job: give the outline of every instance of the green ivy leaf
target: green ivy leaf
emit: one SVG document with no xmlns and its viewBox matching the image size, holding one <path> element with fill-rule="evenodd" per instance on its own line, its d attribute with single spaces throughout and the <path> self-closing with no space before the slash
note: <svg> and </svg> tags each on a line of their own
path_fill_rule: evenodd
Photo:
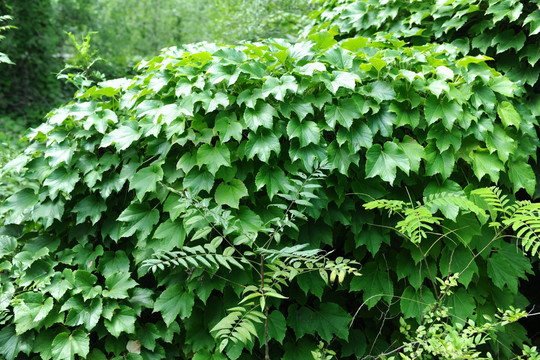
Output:
<svg viewBox="0 0 540 360">
<path fill-rule="evenodd" d="M 22 335 L 18 335 L 15 330 L 15 326 L 11 324 L 4 327 L 0 331 L 0 353 L 4 356 L 6 360 L 14 360 L 18 354 L 22 352 L 29 355 L 33 347 L 34 333 L 27 333 Z"/>
<path fill-rule="evenodd" d="M 409 285 L 404 291 L 401 296 L 400 303 L 400 308 L 404 318 L 416 318 L 417 320 L 421 320 L 425 312 L 430 309 L 429 305 L 436 303 L 436 300 L 429 288 L 425 287 L 422 288 L 422 291 L 416 291 Z"/>
<path fill-rule="evenodd" d="M 219 135 L 221 143 L 223 144 L 227 142 L 232 138 L 240 142 L 242 138 L 243 125 L 237 120 L 236 113 L 228 114 L 224 112 L 219 114 L 216 120 L 214 127 L 214 133 Z M 183 171 L 187 172 L 186 170 Z"/>
<path fill-rule="evenodd" d="M 256 156 L 263 162 L 268 162 L 272 151 L 277 155 L 279 155 L 281 149 L 279 140 L 276 135 L 272 132 L 268 131 L 263 131 L 259 133 L 250 133 L 248 137 L 248 141 L 246 145 L 246 154 L 248 159 L 252 159 Z"/>
<path fill-rule="evenodd" d="M 97 281 L 97 277 L 88 271 L 82 270 L 78 270 L 74 272 L 75 288 L 72 294 L 82 293 L 83 298 L 85 301 L 96 297 L 100 295 L 102 290 L 101 286 L 94 286 Z"/>
<path fill-rule="evenodd" d="M 264 98 L 268 97 L 269 95 L 273 95 L 277 101 L 282 101 L 286 95 L 288 91 L 292 93 L 296 93 L 298 89 L 298 85 L 294 76 L 286 75 L 279 79 L 274 77 L 268 77 L 265 81 L 262 88 L 262 94 Z"/>
<path fill-rule="evenodd" d="M 55 337 L 51 345 L 52 347 L 52 354 L 54 359 L 62 360 L 65 359 L 74 360 L 77 354 L 78 355 L 85 358 L 89 352 L 90 339 L 89 339 L 88 335 L 81 330 L 76 330 L 71 333 L 66 332 L 62 332 Z"/>
<path fill-rule="evenodd" d="M 134 141 L 140 140 L 141 134 L 137 130 L 130 126 L 123 125 L 117 129 L 108 134 L 104 136 L 101 142 L 100 147 L 107 147 L 114 143 L 114 144 L 118 151 L 126 150 Z"/>
<path fill-rule="evenodd" d="M 300 142 L 300 146 L 302 147 L 306 146 L 311 143 L 319 144 L 320 138 L 320 130 L 316 123 L 312 121 L 307 120 L 302 122 L 292 117 L 287 124 L 287 134 L 292 138 L 298 138 Z"/>
<path fill-rule="evenodd" d="M 49 297 L 45 298 L 42 293 L 26 292 L 17 297 L 18 302 L 14 304 L 13 309 L 17 335 L 19 335 L 29 330 L 40 326 L 40 322 L 49 314 L 53 307 L 53 298 Z"/>
<path fill-rule="evenodd" d="M 513 294 L 517 294 L 519 279 L 526 279 L 526 273 L 531 273 L 531 266 L 530 262 L 520 249 L 515 246 L 515 245 L 504 242 L 501 244 L 501 248 L 491 254 L 491 255 L 487 260 L 487 272 L 494 285 L 501 289 L 506 285 L 507 285 Z"/>
<path fill-rule="evenodd" d="M 118 338 L 121 333 L 131 334 L 135 333 L 136 312 L 128 306 L 122 305 L 115 310 L 114 309 L 109 319 L 104 315 L 105 319 L 104 323 L 106 328 L 112 336 Z"/>
<path fill-rule="evenodd" d="M 261 189 L 264 186 L 266 186 L 267 191 L 270 201 L 277 193 L 285 191 L 285 187 L 288 183 L 288 179 L 285 174 L 280 168 L 276 167 L 272 167 L 266 164 L 260 168 L 260 169 L 255 178 L 255 182 L 257 189 Z"/>
<path fill-rule="evenodd" d="M 353 99 L 343 99 L 339 101 L 338 105 L 325 105 L 325 114 L 326 122 L 331 129 L 335 128 L 336 122 L 349 129 L 353 123 L 354 119 L 358 119 L 360 116 L 357 105 Z"/>
<path fill-rule="evenodd" d="M 244 120 L 246 124 L 251 130 L 256 131 L 260 125 L 261 126 L 271 129 L 273 125 L 273 117 L 277 116 L 277 112 L 274 107 L 269 104 L 262 102 L 257 102 L 257 103 L 254 109 L 246 108 L 244 115 Z"/>
<path fill-rule="evenodd" d="M 425 115 L 429 125 L 433 124 L 438 120 L 442 120 L 443 125 L 448 129 L 452 128 L 455 121 L 461 117 L 463 112 L 461 105 L 455 101 L 444 98 L 439 99 L 431 95 L 426 101 L 425 106 Z"/>
<path fill-rule="evenodd" d="M 372 97 L 379 103 L 383 101 L 389 100 L 393 100 L 396 96 L 395 92 L 391 85 L 386 82 L 382 81 L 375 81 L 367 86 L 368 90 L 368 94 Z"/>
<path fill-rule="evenodd" d="M 71 193 L 79 179 L 79 174 L 74 171 L 68 171 L 63 167 L 59 167 L 51 173 L 43 183 L 43 185 L 49 187 L 49 197 L 53 200 L 57 197 L 59 190 L 67 194 Z"/>
<path fill-rule="evenodd" d="M 418 173 L 420 165 L 420 161 L 425 158 L 425 152 L 423 147 L 417 143 L 414 139 L 407 135 L 406 135 L 401 143 L 397 143 L 399 147 L 407 157 L 409 161 L 410 169 L 414 172 Z"/>
<path fill-rule="evenodd" d="M 102 198 L 98 198 L 93 195 L 88 195 L 79 202 L 74 206 L 72 211 L 77 213 L 77 225 L 85 221 L 88 216 L 91 220 L 92 226 L 100 220 L 102 212 L 106 211 L 107 208 L 105 203 Z"/>
<path fill-rule="evenodd" d="M 154 238 L 162 240 L 160 243 L 159 249 L 162 250 L 169 251 L 175 248 L 182 248 L 186 237 L 186 232 L 182 224 L 179 222 L 174 221 L 170 219 L 167 220 L 159 225 L 154 234 Z"/>
<path fill-rule="evenodd" d="M 436 146 L 434 143 L 430 143 L 425 149 L 425 153 L 426 155 L 425 159 L 426 175 L 432 176 L 438 173 L 442 176 L 443 180 L 447 179 L 451 175 L 454 168 L 455 162 L 454 152 L 450 149 L 443 152 L 439 152 L 436 148 Z"/>
<path fill-rule="evenodd" d="M 238 209 L 239 205 L 239 200 L 244 197 L 248 196 L 248 192 L 243 182 L 237 179 L 233 179 L 228 182 L 222 182 L 216 190 L 215 194 L 215 198 L 216 202 L 220 205 L 228 205 L 231 207 Z"/>
<path fill-rule="evenodd" d="M 157 183 L 163 179 L 163 171 L 160 165 L 152 165 L 138 171 L 129 181 L 130 182 L 129 189 L 137 191 L 136 192 L 137 197 L 141 202 L 147 192 L 156 193 L 156 187 Z"/>
<path fill-rule="evenodd" d="M 214 183 L 214 177 L 208 170 L 202 169 L 193 168 L 184 178 L 183 184 L 184 188 L 188 189 L 195 195 L 199 194 L 200 191 L 204 190 L 209 193 L 212 188 Z"/>
<path fill-rule="evenodd" d="M 98 298 L 93 299 L 88 302 L 83 301 L 80 297 L 76 296 L 70 298 L 65 302 L 59 312 L 69 310 L 68 314 L 66 318 L 65 325 L 72 326 L 85 325 L 86 330 L 90 331 L 95 328 L 101 318 L 101 315 L 103 310 L 102 299 Z"/>
<path fill-rule="evenodd" d="M 466 289 L 460 288 L 446 299 L 446 306 L 450 309 L 449 311 L 454 317 L 454 322 L 465 323 L 467 319 L 474 319 L 475 318 L 474 314 L 477 307 L 476 301 L 473 296 L 468 293 Z"/>
<path fill-rule="evenodd" d="M 502 101 L 497 108 L 497 112 L 501 120 L 505 127 L 514 126 L 518 129 L 521 123 L 521 118 L 519 114 L 511 103 L 507 101 Z"/>
<path fill-rule="evenodd" d="M 217 144 L 214 146 L 208 144 L 204 144 L 198 149 L 197 154 L 197 165 L 201 168 L 204 164 L 211 174 L 215 175 L 218 170 L 221 166 L 231 167 L 230 152 L 227 146 L 223 144 Z"/>
<path fill-rule="evenodd" d="M 481 180 L 483 176 L 487 174 L 493 182 L 497 183 L 499 178 L 499 173 L 504 170 L 504 165 L 495 154 L 491 154 L 487 151 L 478 150 L 470 154 L 473 161 L 473 170 L 478 179 Z"/>
<path fill-rule="evenodd" d="M 102 293 L 104 297 L 116 299 L 124 299 L 129 297 L 128 290 L 131 289 L 137 285 L 137 282 L 130 278 L 129 273 L 122 272 L 118 272 L 113 274 L 105 280 L 105 284 L 106 288 Z"/>
<path fill-rule="evenodd" d="M 345 70 L 350 69 L 353 65 L 353 58 L 350 52 L 340 47 L 336 47 L 329 50 L 324 53 L 323 58 L 325 60 L 330 64 L 341 70 Z"/>
<path fill-rule="evenodd" d="M 132 236 L 138 230 L 140 238 L 145 238 L 152 231 L 153 227 L 159 220 L 159 212 L 155 209 L 151 209 L 149 204 L 147 203 L 142 204 L 132 203 L 120 214 L 117 220 L 125 223 L 120 232 L 120 238 Z"/>
<path fill-rule="evenodd" d="M 174 284 L 166 288 L 156 300 L 154 306 L 154 312 L 161 312 L 164 322 L 168 327 L 179 315 L 182 320 L 190 316 L 194 305 L 194 295 L 181 288 L 180 284 Z"/>
<path fill-rule="evenodd" d="M 536 177 L 532 167 L 528 164 L 522 161 L 514 161 L 508 164 L 508 174 L 511 181 L 513 185 L 513 190 L 515 194 L 520 189 L 525 189 L 529 195 L 533 196 L 535 191 L 536 183 Z"/>
<path fill-rule="evenodd" d="M 408 174 L 410 169 L 409 159 L 403 150 L 396 144 L 392 142 L 386 142 L 384 145 L 384 151 L 382 146 L 378 144 L 373 145 L 366 153 L 366 164 L 365 168 L 367 177 L 370 178 L 379 175 L 383 180 L 393 184 L 396 176 L 396 170 L 398 167 L 403 171 Z"/>
<path fill-rule="evenodd" d="M 378 270 L 375 262 L 371 262 L 362 268 L 362 276 L 358 277 L 354 277 L 351 281 L 350 286 L 350 291 L 363 291 L 363 299 L 369 309 L 376 305 L 383 297 L 387 303 L 390 301 L 392 295 L 394 294 L 393 285 L 388 273 Z"/>
</svg>

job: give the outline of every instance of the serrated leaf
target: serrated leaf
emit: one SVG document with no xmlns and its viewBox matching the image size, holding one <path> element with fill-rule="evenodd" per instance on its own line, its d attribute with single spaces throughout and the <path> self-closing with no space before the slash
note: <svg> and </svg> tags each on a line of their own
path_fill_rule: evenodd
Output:
<svg viewBox="0 0 540 360">
<path fill-rule="evenodd" d="M 102 275 L 106 278 L 108 278 L 112 275 L 120 272 L 129 273 L 130 269 L 130 261 L 125 251 L 121 250 L 115 252 L 111 251 L 105 252 L 100 258 L 98 269 Z"/>
<path fill-rule="evenodd" d="M 248 196 L 248 192 L 243 182 L 237 179 L 233 179 L 228 182 L 223 182 L 217 187 L 215 194 L 215 198 L 216 202 L 220 205 L 229 205 L 230 207 L 237 208 L 239 207 L 239 201 L 242 197 Z"/>
<path fill-rule="evenodd" d="M 285 336 L 287 327 L 285 318 L 281 312 L 277 310 L 273 310 L 270 314 L 268 318 L 268 335 L 270 339 L 275 339 L 281 344 L 283 344 L 283 340 Z"/>
<path fill-rule="evenodd" d="M 505 127 L 514 126 L 518 129 L 521 123 L 521 118 L 519 114 L 511 103 L 507 101 L 502 101 L 497 108 L 497 112 L 501 120 Z"/>
<path fill-rule="evenodd" d="M 470 154 L 470 156 L 473 161 L 473 170 L 478 179 L 480 180 L 487 174 L 491 180 L 496 183 L 499 178 L 500 172 L 505 170 L 503 164 L 495 154 L 491 154 L 487 151 L 478 150 Z"/>
<path fill-rule="evenodd" d="M 111 275 L 105 281 L 105 285 L 106 289 L 102 293 L 104 297 L 116 299 L 124 299 L 129 297 L 128 291 L 137 285 L 137 282 L 130 278 L 130 274 L 123 272 L 119 272 Z"/>
<path fill-rule="evenodd" d="M 61 191 L 67 194 L 71 193 L 79 179 L 79 174 L 74 171 L 68 171 L 63 167 L 59 167 L 51 173 L 43 183 L 44 186 L 49 186 L 50 198 L 54 200 L 56 197 L 59 191 Z"/>
<path fill-rule="evenodd" d="M 163 179 L 163 171 L 160 165 L 152 165 L 138 171 L 129 181 L 129 189 L 137 191 L 136 192 L 137 197 L 141 202 L 147 192 L 156 192 L 156 187 L 157 183 Z"/>
<path fill-rule="evenodd" d="M 80 297 L 76 296 L 67 300 L 62 307 L 60 311 L 69 310 L 65 321 L 65 325 L 72 326 L 85 325 L 86 330 L 90 331 L 95 328 L 101 318 L 103 307 L 101 298 L 95 298 L 87 302 L 83 301 Z"/>
<path fill-rule="evenodd" d="M 214 127 L 214 133 L 217 133 L 219 136 L 222 144 L 224 144 L 232 138 L 238 141 L 242 141 L 242 134 L 243 128 L 242 124 L 238 121 L 235 113 L 229 114 L 224 113 L 219 115 L 216 119 Z"/>
<path fill-rule="evenodd" d="M 443 125 L 448 129 L 452 128 L 455 121 L 461 117 L 463 112 L 462 106 L 454 100 L 449 100 L 445 98 L 438 99 L 438 98 L 431 96 L 426 100 L 425 107 L 425 113 L 426 119 L 429 125 L 433 124 L 438 120 L 442 120 Z"/>
<path fill-rule="evenodd" d="M 279 101 L 283 101 L 284 97 L 286 96 L 287 92 L 296 93 L 298 89 L 298 84 L 293 76 L 285 75 L 278 79 L 274 77 L 268 77 L 265 81 L 262 88 L 262 94 L 264 98 L 268 97 L 269 95 L 273 95 L 275 99 Z"/>
<path fill-rule="evenodd" d="M 356 104 L 353 99 L 341 99 L 337 105 L 325 105 L 325 116 L 326 122 L 331 129 L 335 128 L 336 122 L 348 129 L 352 126 L 354 119 L 358 119 L 361 115 Z"/>
<path fill-rule="evenodd" d="M 94 286 L 97 281 L 97 277 L 88 271 L 82 270 L 76 270 L 74 273 L 75 285 L 74 294 L 81 293 L 85 301 L 100 295 L 102 290 L 101 286 Z"/>
<path fill-rule="evenodd" d="M 507 78 L 502 76 L 501 76 L 490 79 L 488 84 L 491 89 L 495 92 L 499 93 L 507 97 L 513 97 L 514 93 L 517 89 L 517 86 L 511 81 Z"/>
<path fill-rule="evenodd" d="M 468 319 L 473 318 L 474 313 L 477 306 L 475 298 L 464 289 L 460 288 L 446 299 L 446 306 L 449 307 L 449 311 L 454 317 L 454 321 L 461 323 L 463 323 Z"/>
<path fill-rule="evenodd" d="M 368 95 L 374 98 L 379 103 L 386 100 L 391 100 L 395 98 L 396 94 L 394 90 L 390 84 L 386 82 L 382 81 L 376 81 L 368 85 Z"/>
<path fill-rule="evenodd" d="M 198 149 L 197 154 L 197 165 L 201 168 L 204 164 L 209 171 L 213 176 L 218 171 L 221 166 L 231 167 L 230 152 L 227 146 L 223 144 L 219 143 L 214 146 L 208 144 L 204 144 Z"/>
<path fill-rule="evenodd" d="M 529 195 L 533 196 L 535 191 L 536 183 L 536 177 L 532 167 L 528 164 L 522 161 L 512 161 L 508 166 L 508 174 L 511 181 L 513 185 L 513 190 L 515 194 L 521 189 L 525 189 Z"/>
<path fill-rule="evenodd" d="M 120 151 L 127 149 L 133 142 L 138 140 L 142 136 L 139 132 L 130 126 L 124 125 L 114 130 L 110 133 L 104 136 L 100 144 L 100 147 L 107 147 L 114 143 L 117 150 Z"/>
<path fill-rule="evenodd" d="M 29 355 L 31 350 L 33 346 L 34 334 L 30 333 L 22 335 L 17 335 L 14 324 L 10 324 L 3 327 L 0 331 L 0 353 L 4 356 L 6 360 L 14 360 L 21 352 Z"/>
<path fill-rule="evenodd" d="M 72 211 L 77 214 L 77 225 L 85 221 L 87 217 L 89 217 L 93 225 L 101 219 L 101 215 L 107 208 L 105 203 L 102 198 L 98 198 L 93 195 L 88 195 L 79 202 L 74 206 Z"/>
<path fill-rule="evenodd" d="M 31 329 L 38 327 L 41 321 L 46 317 L 53 307 L 53 299 L 50 297 L 44 298 L 43 294 L 39 293 L 27 292 L 17 296 L 18 303 L 17 301 L 13 307 L 14 317 L 14 321 L 16 325 L 17 336 Z"/>
<path fill-rule="evenodd" d="M 366 175 L 368 178 L 377 176 L 380 176 L 383 180 L 393 184 L 396 176 L 396 170 L 398 167 L 406 173 L 408 174 L 410 169 L 409 159 L 403 150 L 396 144 L 392 142 L 386 142 L 384 145 L 384 151 L 382 146 L 378 144 L 373 145 L 366 153 L 366 163 L 365 167 L 366 171 Z"/>
<path fill-rule="evenodd" d="M 414 172 L 418 172 L 420 165 L 420 161 L 425 158 L 425 152 L 423 147 L 419 144 L 414 139 L 407 135 L 406 135 L 402 142 L 398 143 L 399 148 L 404 152 L 407 157 L 409 161 L 410 169 Z"/>
<path fill-rule="evenodd" d="M 159 225 L 154 234 L 154 238 L 164 240 L 160 245 L 160 250 L 169 251 L 176 247 L 182 248 L 186 237 L 186 232 L 183 226 L 180 222 L 176 222 L 169 219 Z"/>
<path fill-rule="evenodd" d="M 114 309 L 110 318 L 104 315 L 105 318 L 104 323 L 106 328 L 112 336 L 118 338 L 122 333 L 131 334 L 135 333 L 136 312 L 128 306 L 122 305 L 116 309 Z"/>
<path fill-rule="evenodd" d="M 62 332 L 55 337 L 51 345 L 53 358 L 60 360 L 66 359 L 73 360 L 79 355 L 83 358 L 85 358 L 89 352 L 90 339 L 88 335 L 81 330 L 76 330 L 71 333 L 66 332 Z"/>
<path fill-rule="evenodd" d="M 212 189 L 214 182 L 214 177 L 208 170 L 202 169 L 193 168 L 185 177 L 183 183 L 184 188 L 189 189 L 196 196 L 200 191 L 204 190 L 208 192 Z"/>
<path fill-rule="evenodd" d="M 438 151 L 434 143 L 430 143 L 425 149 L 425 159 L 426 175 L 431 176 L 440 173 L 443 179 L 447 179 L 451 175 L 454 168 L 455 162 L 455 156 L 453 150 L 449 149 L 443 152 Z"/>
<path fill-rule="evenodd" d="M 152 231 L 153 227 L 159 220 L 159 213 L 157 209 L 151 209 L 149 204 L 147 203 L 142 204 L 132 203 L 120 214 L 117 220 L 125 223 L 120 232 L 120 238 L 131 236 L 137 232 L 141 238 L 145 238 Z"/>
<path fill-rule="evenodd" d="M 307 146 L 308 144 L 313 143 L 317 144 L 320 139 L 320 130 L 315 122 L 307 120 L 302 122 L 292 117 L 287 124 L 287 134 L 292 138 L 298 138 L 300 142 L 301 147 Z"/>
<path fill-rule="evenodd" d="M 514 295 L 518 290 L 519 279 L 526 279 L 526 273 L 531 273 L 531 265 L 529 259 L 524 255 L 522 250 L 514 245 L 509 243 L 503 242 L 501 248 L 491 254 L 491 255 L 487 260 L 487 273 L 494 285 L 501 289 L 506 285 L 507 285 Z"/>
<path fill-rule="evenodd" d="M 330 64 L 341 70 L 346 70 L 351 68 L 353 64 L 353 58 L 352 54 L 348 51 L 340 47 L 336 47 L 329 50 L 324 53 L 323 58 L 325 60 Z"/>
<path fill-rule="evenodd" d="M 261 126 L 271 129 L 273 125 L 273 117 L 277 115 L 276 109 L 269 104 L 262 102 L 257 102 L 257 103 L 254 109 L 246 108 L 244 115 L 244 120 L 246 124 L 251 130 L 256 131 L 260 125 Z"/>
<path fill-rule="evenodd" d="M 350 291 L 363 291 L 363 299 L 369 309 L 375 306 L 383 297 L 387 303 L 393 294 L 393 284 L 389 276 L 389 274 L 383 271 L 379 271 L 375 263 L 372 262 L 363 267 L 362 272 L 363 275 L 359 277 L 355 277 L 351 280 L 350 287 Z"/>
<path fill-rule="evenodd" d="M 288 179 L 285 174 L 280 168 L 276 167 L 272 167 L 266 164 L 260 168 L 255 178 L 255 182 L 257 189 L 261 189 L 265 185 L 270 200 L 279 192 L 284 192 L 287 184 L 288 184 Z"/>
<path fill-rule="evenodd" d="M 182 320 L 190 316 L 194 305 L 194 295 L 181 288 L 179 284 L 174 284 L 166 288 L 156 300 L 154 306 L 154 312 L 161 312 L 164 322 L 168 327 L 179 315 Z"/>
<path fill-rule="evenodd" d="M 418 320 L 422 319 L 426 310 L 428 310 L 432 304 L 436 303 L 436 300 L 431 291 L 431 290 L 425 287 L 420 291 L 416 291 L 409 285 L 404 291 L 401 296 L 400 303 L 400 308 L 404 318 L 415 318 Z"/>
<path fill-rule="evenodd" d="M 281 148 L 279 140 L 273 132 L 269 131 L 262 131 L 258 133 L 253 132 L 249 134 L 248 139 L 246 146 L 246 154 L 248 159 L 252 159 L 256 156 L 263 162 L 268 162 L 272 152 L 279 156 Z"/>
</svg>

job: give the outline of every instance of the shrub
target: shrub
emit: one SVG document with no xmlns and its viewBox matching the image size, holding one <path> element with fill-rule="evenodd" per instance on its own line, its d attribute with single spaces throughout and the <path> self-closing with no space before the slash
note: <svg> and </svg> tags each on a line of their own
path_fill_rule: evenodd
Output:
<svg viewBox="0 0 540 360">
<path fill-rule="evenodd" d="M 519 101 L 520 87 L 487 65 L 485 56 L 469 56 L 451 44 L 410 46 L 389 36 L 355 37 L 338 42 L 327 32 L 295 45 L 280 40 L 229 46 L 202 44 L 168 49 L 154 59 L 142 63 L 135 78 L 108 81 L 91 88 L 68 105 L 52 111 L 44 124 L 27 133 L 32 144 L 8 166 L 41 184 L 36 190 L 27 187 L 8 198 L 3 205 L 1 302 L 5 325 L 0 332 L 0 353 L 8 360 L 27 354 L 39 354 L 43 359 L 104 358 L 255 358 L 312 359 L 312 352 L 341 358 L 382 353 L 407 337 L 401 335 L 398 315 L 419 326 L 430 303 L 440 302 L 451 309 L 452 322 L 484 321 L 482 315 L 495 316 L 497 310 L 528 305 L 517 284 L 531 272 L 530 260 L 494 227 L 489 227 L 460 203 L 444 202 L 423 207 L 432 215 L 440 211 L 444 219 L 417 242 L 390 231 L 395 219 L 380 219 L 362 203 L 387 196 L 402 202 L 447 192 L 468 198 L 472 189 L 496 183 L 507 192 L 534 193 L 536 183 L 532 166 L 538 144 L 533 113 Z M 527 340 L 522 327 L 515 323 L 507 326 L 512 335 L 496 339 L 506 347 L 491 346 L 492 352 L 508 351 Z M 455 291 L 441 298 L 431 282 L 461 272 Z M 447 236 L 430 236 L 446 228 Z"/>
</svg>

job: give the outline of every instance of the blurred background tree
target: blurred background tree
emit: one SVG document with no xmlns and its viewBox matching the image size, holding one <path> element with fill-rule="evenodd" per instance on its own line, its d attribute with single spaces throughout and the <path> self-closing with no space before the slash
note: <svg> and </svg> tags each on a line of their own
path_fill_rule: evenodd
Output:
<svg viewBox="0 0 540 360">
<path fill-rule="evenodd" d="M 308 0 L 150 0 L 144 1 L 122 0 L 4 0 L 0 4 L 0 14 L 11 15 L 16 29 L 7 33 L 4 41 L 0 43 L 0 52 L 8 54 L 15 65 L 0 64 L 0 130 L 14 124 L 36 125 L 48 111 L 71 98 L 74 88 L 57 80 L 56 76 L 76 51 L 71 40 L 65 33 L 72 33 L 78 40 L 91 32 L 98 32 L 91 37 L 94 48 L 104 60 L 95 64 L 96 69 L 105 74 L 108 79 L 132 74 L 134 66 L 142 59 L 156 55 L 162 48 L 189 43 L 203 41 L 229 43 L 273 37 L 294 38 L 311 8 Z"/>
</svg>

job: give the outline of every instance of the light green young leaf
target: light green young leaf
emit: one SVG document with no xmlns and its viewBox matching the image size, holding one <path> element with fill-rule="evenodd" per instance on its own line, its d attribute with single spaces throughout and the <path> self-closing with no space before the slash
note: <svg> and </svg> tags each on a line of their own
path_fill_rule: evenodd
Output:
<svg viewBox="0 0 540 360">
<path fill-rule="evenodd" d="M 216 202 L 220 205 L 228 205 L 231 207 L 238 209 L 239 205 L 239 200 L 244 197 L 249 195 L 246 187 L 243 182 L 237 179 L 233 179 L 228 182 L 222 182 L 216 190 L 215 194 L 215 198 Z"/>
<path fill-rule="evenodd" d="M 497 108 L 497 112 L 501 120 L 505 127 L 514 126 L 518 129 L 521 122 L 521 118 L 519 114 L 511 103 L 507 101 L 502 101 Z"/>
<path fill-rule="evenodd" d="M 104 136 L 100 144 L 100 147 L 107 147 L 114 143 L 114 144 L 118 151 L 126 150 L 133 142 L 138 140 L 142 134 L 130 126 L 124 125 L 114 130 L 110 133 Z"/>
<path fill-rule="evenodd" d="M 470 154 L 473 163 L 473 170 L 479 181 L 484 177 L 483 176 L 487 174 L 493 183 L 497 183 L 499 178 L 500 172 L 505 170 L 503 163 L 499 159 L 496 154 L 491 154 L 487 151 L 478 150 Z"/>
<path fill-rule="evenodd" d="M 89 348 L 90 342 L 89 335 L 80 330 L 74 330 L 71 334 L 67 332 L 62 332 L 55 337 L 51 345 L 52 347 L 52 354 L 54 359 L 63 360 L 74 360 L 77 354 L 78 355 L 85 358 L 89 352 Z"/>
<path fill-rule="evenodd" d="M 262 94 L 264 98 L 268 97 L 269 95 L 273 95 L 277 101 L 282 101 L 286 95 L 288 91 L 292 93 L 296 93 L 298 89 L 298 84 L 293 76 L 285 75 L 278 79 L 274 77 L 268 77 L 265 81 L 262 88 Z"/>
</svg>

